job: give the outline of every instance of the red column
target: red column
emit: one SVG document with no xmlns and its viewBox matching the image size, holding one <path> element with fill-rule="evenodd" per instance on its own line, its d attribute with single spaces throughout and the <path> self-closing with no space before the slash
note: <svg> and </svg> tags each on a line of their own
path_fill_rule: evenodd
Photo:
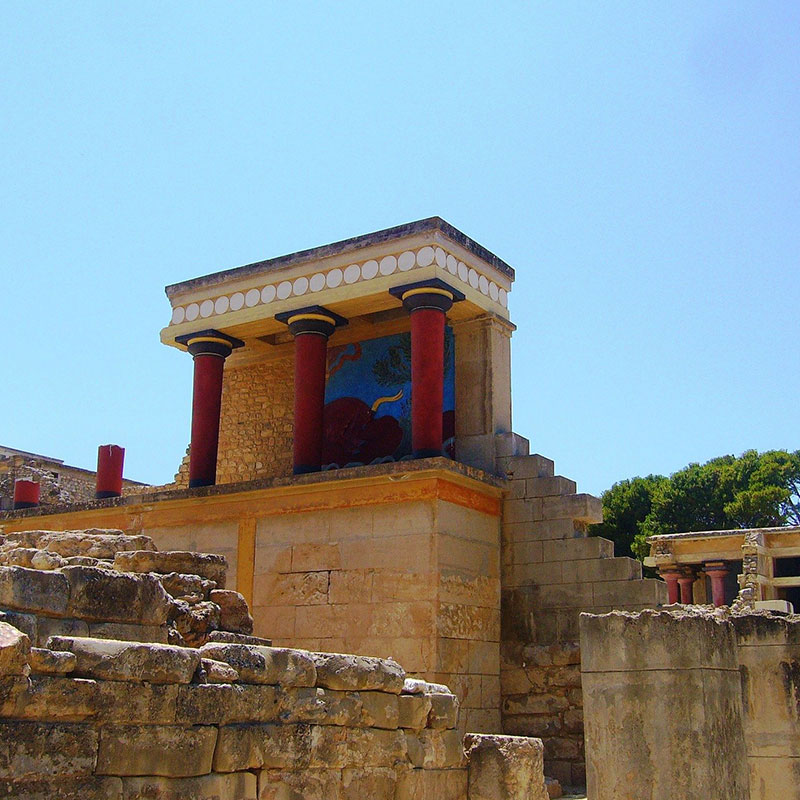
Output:
<svg viewBox="0 0 800 800">
<path fill-rule="evenodd" d="M 294 423 L 293 458 L 293 474 L 304 474 L 317 471 L 321 468 L 323 437 L 323 414 L 325 398 L 327 347 L 328 338 L 338 326 L 347 325 L 347 320 L 321 306 L 310 306 L 290 312 L 286 312 L 276 315 L 276 319 L 287 324 L 295 340 Z"/>
<path fill-rule="evenodd" d="M 668 600 L 669 604 L 676 604 L 680 602 L 680 593 L 678 581 L 680 573 L 667 571 L 660 574 L 667 584 L 668 590 Z"/>
<path fill-rule="evenodd" d="M 683 604 L 693 604 L 693 586 L 695 579 L 694 574 L 685 574 L 678 577 L 678 582 L 680 586 L 680 602 Z"/>
<path fill-rule="evenodd" d="M 725 593 L 724 580 L 728 572 L 724 563 L 717 564 L 705 564 L 705 570 L 711 581 L 712 587 L 712 599 L 714 607 L 719 607 L 725 605 Z"/>
<path fill-rule="evenodd" d="M 411 318 L 412 404 L 412 448 L 415 459 L 442 455 L 442 423 L 444 368 L 444 338 L 446 314 L 455 302 L 463 299 L 464 295 L 437 278 L 419 283 L 393 288 L 390 293 L 401 299 Z"/>
<path fill-rule="evenodd" d="M 21 479 L 16 479 L 14 487 L 13 509 L 23 509 L 35 507 L 39 505 L 40 495 L 40 485 L 38 482 Z"/>
<path fill-rule="evenodd" d="M 123 478 L 124 448 L 116 445 L 101 445 L 98 449 L 98 454 L 96 480 L 96 491 L 95 495 L 98 499 L 121 496 Z"/>
<path fill-rule="evenodd" d="M 176 341 L 187 346 L 194 359 L 194 372 L 189 477 L 189 488 L 214 485 L 216 481 L 216 470 L 224 363 L 233 348 L 243 346 L 241 341 L 215 330 L 207 330 L 177 337 Z"/>
</svg>

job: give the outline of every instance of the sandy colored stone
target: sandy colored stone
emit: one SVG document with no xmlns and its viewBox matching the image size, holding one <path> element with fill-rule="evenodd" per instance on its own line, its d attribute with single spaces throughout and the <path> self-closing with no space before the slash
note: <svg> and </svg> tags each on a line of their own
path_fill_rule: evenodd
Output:
<svg viewBox="0 0 800 800">
<path fill-rule="evenodd" d="M 541 740 L 521 737 L 481 734 L 467 734 L 463 739 L 469 766 L 469 800 L 550 800 L 545 783 L 543 768 L 543 748 Z"/>
<path fill-rule="evenodd" d="M 431 709 L 428 716 L 428 727 L 440 729 L 455 728 L 457 723 L 459 707 L 457 695 L 436 693 L 427 695 L 431 701 Z"/>
<path fill-rule="evenodd" d="M 155 576 L 145 575 L 122 574 L 114 570 L 93 567 L 69 566 L 60 571 L 69 582 L 69 601 L 67 611 L 70 616 L 102 622 L 118 622 L 148 625 L 163 625 L 166 621 L 170 606 L 170 599 Z"/>
<path fill-rule="evenodd" d="M 415 678 L 405 678 L 402 693 L 414 695 L 431 694 L 449 694 L 450 690 L 446 685 L 438 683 L 434 683 Z"/>
<path fill-rule="evenodd" d="M 284 707 L 283 700 L 276 686 L 264 685 L 218 684 L 190 684 L 175 687 L 177 694 L 175 722 L 179 724 L 223 725 L 227 724 L 276 722 Z"/>
<path fill-rule="evenodd" d="M 246 634 L 252 634 L 253 628 L 253 619 L 251 615 L 245 598 L 238 592 L 230 590 L 216 589 L 209 592 L 209 600 L 220 607 L 220 628 L 227 631 Z"/>
<path fill-rule="evenodd" d="M 168 629 L 166 625 L 140 625 L 133 623 L 107 622 L 90 622 L 88 626 L 88 636 L 94 638 L 141 642 L 160 643 L 164 644 L 168 643 Z"/>
<path fill-rule="evenodd" d="M 239 676 L 237 671 L 227 663 L 205 658 L 201 658 L 200 664 L 197 670 L 195 677 L 198 683 L 231 683 L 237 681 Z"/>
<path fill-rule="evenodd" d="M 2 565 L 17 566 L 28 568 L 32 568 L 32 558 L 40 552 L 37 548 L 15 548 L 2 553 Z"/>
<path fill-rule="evenodd" d="M 43 570 L 53 570 L 58 569 L 65 565 L 65 561 L 61 556 L 56 553 L 45 551 L 37 551 L 32 557 L 30 561 L 31 568 Z"/>
<path fill-rule="evenodd" d="M 28 662 L 31 649 L 29 637 L 25 634 L 6 622 L 0 622 L 0 676 L 27 675 L 29 671 Z"/>
<path fill-rule="evenodd" d="M 38 643 L 38 619 L 36 615 L 17 611 L 5 610 L 0 611 L 0 621 L 4 622 L 16 628 L 27 635 L 33 645 Z"/>
<path fill-rule="evenodd" d="M 98 732 L 86 724 L 57 724 L 26 721 L 0 722 L 0 782 L 31 780 L 56 776 L 62 777 L 87 776 L 92 774 L 98 750 Z"/>
<path fill-rule="evenodd" d="M 204 600 L 210 590 L 216 585 L 204 579 L 197 575 L 185 574 L 174 572 L 163 574 L 159 574 L 158 579 L 168 594 L 175 599 L 184 598 L 188 596 L 200 596 Z"/>
<path fill-rule="evenodd" d="M 185 551 L 158 551 L 136 550 L 138 551 L 117 552 L 114 557 L 114 568 L 120 571 L 142 573 L 152 572 L 161 574 L 176 573 L 196 575 L 215 582 L 218 588 L 225 588 L 227 568 L 227 562 L 223 555 Z"/>
<path fill-rule="evenodd" d="M 191 604 L 183 600 L 173 600 L 171 606 L 168 618 L 171 624 L 181 635 L 186 645 L 193 647 L 200 647 L 207 642 L 209 633 L 220 626 L 220 609 L 217 604 L 207 601 L 196 602 Z"/>
<path fill-rule="evenodd" d="M 58 778 L 11 784 L 0 784 L 0 797 L 4 800 L 13 798 L 20 800 L 122 800 L 122 779 L 114 777 L 87 777 L 78 779 L 70 778 Z"/>
<path fill-rule="evenodd" d="M 459 767 L 464 766 L 465 761 L 461 735 L 456 730 L 436 730 L 427 729 L 413 732 L 406 732 L 406 740 L 409 760 L 413 766 L 418 768 L 433 769 Z"/>
<path fill-rule="evenodd" d="M 101 728 L 96 773 L 100 775 L 187 777 L 209 774 L 211 767 L 218 730 L 212 726 L 181 727 L 157 725 L 150 726 L 108 725 Z"/>
<path fill-rule="evenodd" d="M 315 666 L 311 654 L 301 650 L 225 643 L 209 642 L 200 649 L 202 656 L 227 663 L 239 672 L 239 680 L 245 683 L 276 684 L 287 686 L 313 686 L 316 678 Z"/>
<path fill-rule="evenodd" d="M 406 729 L 412 729 L 417 730 L 426 727 L 429 713 L 431 709 L 431 701 L 429 697 L 421 695 L 402 694 L 398 696 L 398 727 Z"/>
<path fill-rule="evenodd" d="M 43 648 L 31 648 L 29 659 L 31 671 L 38 674 L 57 675 L 66 674 L 74 670 L 77 665 L 77 660 L 74 654 L 61 651 L 55 651 Z M 0 629 L 0 641 L 2 638 L 2 633 Z"/>
<path fill-rule="evenodd" d="M 200 651 L 156 643 L 137 643 L 111 640 L 65 637 L 51 637 L 48 643 L 49 649 L 74 653 L 77 659 L 77 665 L 74 671 L 76 676 L 115 681 L 145 681 L 158 684 L 177 683 L 187 683 L 191 680 L 200 661 Z"/>
<path fill-rule="evenodd" d="M 363 705 L 360 693 L 330 690 L 317 687 L 308 688 L 289 688 L 281 691 L 281 709 L 280 718 L 283 723 L 311 723 L 347 726 L 356 726 L 362 723 L 362 709 Z"/>
<path fill-rule="evenodd" d="M 317 685 L 330 689 L 363 691 L 368 690 L 376 690 L 398 694 L 403 690 L 405 674 L 401 666 L 391 659 L 383 659 L 365 656 L 329 653 L 312 653 L 317 673 Z"/>
<path fill-rule="evenodd" d="M 66 577 L 60 572 L 51 572 L 11 566 L 13 567 L 0 567 L 0 607 L 51 615 L 56 617 L 65 616 L 70 593 L 70 588 Z"/>
<path fill-rule="evenodd" d="M 361 724 L 370 727 L 385 729 L 397 729 L 399 724 L 399 710 L 398 695 L 385 692 L 366 691 L 358 693 L 362 704 Z"/>
<path fill-rule="evenodd" d="M 467 769 L 413 769 L 404 771 L 399 775 L 395 800 L 466 800 L 468 776 Z"/>
<path fill-rule="evenodd" d="M 195 777 L 181 778 L 172 778 L 152 776 L 144 777 L 126 777 L 122 779 L 122 800 L 257 800 L 257 778 L 253 773 L 242 773 L 214 774 Z"/>
<path fill-rule="evenodd" d="M 59 554 L 64 557 L 77 556 L 86 556 L 101 559 L 113 559 L 116 553 L 122 550 L 156 550 L 153 541 L 149 536 L 139 534 L 133 535 L 125 534 L 121 530 L 105 529 L 88 529 L 76 531 L 49 532 L 38 539 L 37 546 Z"/>
<path fill-rule="evenodd" d="M 257 636 L 232 632 L 230 631 L 216 630 L 209 633 L 208 638 L 208 642 L 251 645 L 264 646 L 268 647 L 272 646 L 272 640 Z"/>
</svg>

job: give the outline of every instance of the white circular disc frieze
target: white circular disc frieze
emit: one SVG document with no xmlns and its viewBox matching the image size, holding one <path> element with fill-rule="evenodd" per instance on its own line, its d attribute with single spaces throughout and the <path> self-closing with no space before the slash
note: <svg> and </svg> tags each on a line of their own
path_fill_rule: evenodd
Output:
<svg viewBox="0 0 800 800">
<path fill-rule="evenodd" d="M 189 321 L 194 321 L 199 315 L 199 305 L 196 303 L 190 303 L 186 308 L 186 319 Z"/>
<path fill-rule="evenodd" d="M 438 246 L 435 251 L 435 259 L 438 266 L 442 268 L 446 267 L 446 255 L 447 255 L 443 249 Z"/>
<path fill-rule="evenodd" d="M 214 302 L 210 299 L 206 299 L 201 303 L 200 308 L 200 316 L 204 318 L 210 317 L 214 310 Z"/>
<path fill-rule="evenodd" d="M 379 270 L 382 275 L 389 275 L 395 272 L 397 268 L 397 260 L 395 256 L 387 256 L 380 260 Z"/>
<path fill-rule="evenodd" d="M 402 271 L 408 271 L 416 264 L 416 255 L 411 251 L 404 251 L 398 258 L 398 268 Z"/>
<path fill-rule="evenodd" d="M 214 304 L 214 310 L 216 314 L 223 314 L 227 312 L 229 308 L 230 302 L 228 296 L 221 296 L 217 298 Z"/>
<path fill-rule="evenodd" d="M 278 284 L 277 291 L 277 296 L 279 300 L 285 300 L 291 295 L 292 291 L 292 283 L 289 281 L 283 281 Z"/>
<path fill-rule="evenodd" d="M 481 293 L 485 295 L 488 295 L 489 288 L 489 284 L 488 279 L 484 276 L 480 274 L 478 282 L 478 287 Z"/>
<path fill-rule="evenodd" d="M 260 300 L 261 296 L 261 292 L 257 289 L 253 288 L 246 293 L 245 298 L 245 303 L 248 307 L 252 307 L 258 304 Z"/>
<path fill-rule="evenodd" d="M 293 284 L 293 294 L 297 296 L 304 295 L 308 291 L 309 281 L 305 276 L 301 276 L 296 279 Z"/>
<path fill-rule="evenodd" d="M 338 287 L 342 282 L 343 276 L 342 269 L 336 268 L 327 273 L 326 280 L 327 286 L 332 288 Z"/>
<path fill-rule="evenodd" d="M 240 292 L 237 292 L 231 295 L 230 302 L 230 309 L 233 311 L 238 311 L 243 307 L 244 303 L 244 294 Z"/>
<path fill-rule="evenodd" d="M 499 291 L 499 300 L 502 306 L 507 307 L 507 293 L 504 289 L 500 288 Z"/>
<path fill-rule="evenodd" d="M 422 267 L 430 265 L 434 259 L 434 252 L 432 247 L 427 246 L 420 249 L 417 254 L 417 263 Z"/>
<path fill-rule="evenodd" d="M 462 262 L 458 262 L 458 276 L 462 281 L 467 282 L 468 278 L 468 267 Z"/>
<path fill-rule="evenodd" d="M 372 279 L 378 274 L 379 268 L 378 262 L 375 260 L 369 260 L 362 266 L 361 271 L 363 278 L 367 280 Z"/>
<path fill-rule="evenodd" d="M 343 271 L 343 276 L 345 283 L 352 284 L 358 281 L 361 276 L 361 268 L 356 264 L 351 264 Z"/>
<path fill-rule="evenodd" d="M 489 295 L 492 300 L 496 302 L 498 301 L 499 293 L 498 286 L 493 282 L 489 284 Z"/>
<path fill-rule="evenodd" d="M 474 268 L 470 268 L 468 275 L 468 281 L 471 287 L 477 289 L 479 282 L 479 276 L 477 272 Z"/>
<path fill-rule="evenodd" d="M 312 292 L 317 292 L 323 289 L 325 285 L 325 275 L 321 273 L 316 273 L 310 278 L 309 285 Z"/>
<path fill-rule="evenodd" d="M 276 289 L 275 285 L 268 285 L 263 287 L 260 294 L 261 301 L 264 303 L 268 303 L 273 301 L 276 296 Z"/>
<path fill-rule="evenodd" d="M 456 275 L 458 268 L 458 263 L 456 258 L 452 254 L 448 254 L 446 260 L 446 265 L 447 269 L 451 274 Z"/>
<path fill-rule="evenodd" d="M 180 306 L 173 309 L 172 320 L 172 324 L 179 324 L 183 322 L 185 318 L 185 311 L 184 307 Z"/>
</svg>

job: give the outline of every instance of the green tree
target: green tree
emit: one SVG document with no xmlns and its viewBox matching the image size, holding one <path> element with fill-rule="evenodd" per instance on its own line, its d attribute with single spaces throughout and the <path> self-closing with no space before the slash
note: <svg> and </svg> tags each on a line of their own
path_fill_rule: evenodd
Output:
<svg viewBox="0 0 800 800">
<path fill-rule="evenodd" d="M 646 537 L 660 534 L 692 531 L 781 526 L 789 524 L 800 525 L 800 451 L 768 451 L 762 454 L 750 449 L 738 457 L 729 455 L 716 458 L 704 464 L 691 464 L 667 478 L 653 475 L 619 482 L 603 494 L 604 522 L 591 527 L 590 532 L 614 540 L 620 554 L 631 554 L 643 559 L 649 552 Z"/>
</svg>

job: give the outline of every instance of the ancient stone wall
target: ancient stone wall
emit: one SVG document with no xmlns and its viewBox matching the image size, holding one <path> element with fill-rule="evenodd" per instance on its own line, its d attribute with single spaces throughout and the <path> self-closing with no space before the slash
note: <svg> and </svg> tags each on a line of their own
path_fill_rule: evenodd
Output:
<svg viewBox="0 0 800 800">
<path fill-rule="evenodd" d="M 585 786 L 583 723 L 578 622 L 581 611 L 601 613 L 617 608 L 635 610 L 667 603 L 666 586 L 662 581 L 642 578 L 641 564 L 633 559 L 615 556 L 612 541 L 586 535 L 587 526 L 602 519 L 602 504 L 597 497 L 576 493 L 576 482 L 554 474 L 554 462 L 539 455 L 498 457 L 499 469 L 504 472 L 511 488 L 503 507 L 502 542 L 502 620 L 501 683 L 503 730 L 508 733 L 541 737 L 545 744 L 546 772 L 566 785 Z"/>
<path fill-rule="evenodd" d="M 800 616 L 690 606 L 635 613 L 620 612 L 581 616 L 582 675 L 586 726 L 587 790 L 594 800 L 619 800 L 623 798 L 701 797 L 711 800 L 795 800 L 800 797 L 800 679 Z"/>
</svg>

